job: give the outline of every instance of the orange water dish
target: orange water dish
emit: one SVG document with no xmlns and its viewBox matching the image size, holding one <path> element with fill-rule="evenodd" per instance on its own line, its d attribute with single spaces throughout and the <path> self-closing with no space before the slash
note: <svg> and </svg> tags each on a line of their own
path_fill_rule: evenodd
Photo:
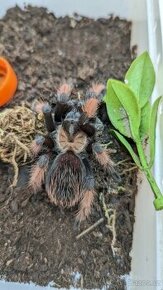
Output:
<svg viewBox="0 0 163 290">
<path fill-rule="evenodd" d="M 1 57 L 0 58 L 0 106 L 2 106 L 9 102 L 13 97 L 17 87 L 18 81 L 15 73 L 13 69 L 9 63 L 5 58 Z"/>
</svg>

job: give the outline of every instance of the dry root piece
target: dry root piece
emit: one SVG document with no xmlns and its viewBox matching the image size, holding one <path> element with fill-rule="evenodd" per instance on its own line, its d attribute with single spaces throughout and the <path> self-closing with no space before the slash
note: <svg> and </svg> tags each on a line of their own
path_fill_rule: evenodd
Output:
<svg viewBox="0 0 163 290">
<path fill-rule="evenodd" d="M 100 201 L 101 201 L 104 213 L 107 220 L 107 226 L 110 230 L 112 233 L 112 238 L 111 247 L 113 255 L 114 256 L 120 253 L 120 248 L 116 247 L 117 239 L 116 241 L 117 236 L 116 229 L 116 210 L 112 208 L 108 208 L 105 202 L 105 199 L 103 194 L 101 192 L 100 197 Z"/>
<path fill-rule="evenodd" d="M 16 186 L 18 177 L 18 165 L 25 163 L 30 155 L 31 154 L 30 149 L 31 142 L 36 134 L 44 134 L 44 127 L 43 120 L 38 119 L 38 115 L 33 113 L 30 109 L 27 104 L 23 104 L 20 106 L 16 106 L 12 108 L 6 109 L 0 112 L 0 160 L 8 163 L 13 165 L 14 169 L 14 178 L 12 186 Z"/>
</svg>

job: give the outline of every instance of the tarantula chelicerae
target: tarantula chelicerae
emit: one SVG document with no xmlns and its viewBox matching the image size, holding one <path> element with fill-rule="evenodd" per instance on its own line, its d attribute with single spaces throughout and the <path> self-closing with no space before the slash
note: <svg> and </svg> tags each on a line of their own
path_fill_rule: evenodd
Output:
<svg viewBox="0 0 163 290">
<path fill-rule="evenodd" d="M 101 104 L 101 97 L 104 90 L 104 86 L 100 84 L 94 84 L 87 94 L 84 101 L 78 100 L 70 100 L 71 88 L 68 84 L 63 84 L 59 89 L 57 93 L 57 101 L 53 108 L 47 103 L 35 103 L 35 110 L 43 112 L 48 133 L 46 137 L 40 136 L 36 137 L 32 144 L 32 150 L 34 155 L 37 160 L 33 166 L 31 172 L 29 184 L 35 192 L 39 190 L 44 182 L 45 189 L 51 202 L 58 206 L 70 208 L 79 203 L 79 209 L 76 216 L 77 221 L 80 222 L 89 216 L 95 193 L 94 186 L 94 179 L 88 156 L 92 153 L 100 164 L 106 169 L 113 171 L 114 162 L 109 158 L 108 150 L 103 148 L 96 140 L 97 133 L 102 132 L 104 126 L 102 122 L 97 116 L 98 109 Z"/>
</svg>

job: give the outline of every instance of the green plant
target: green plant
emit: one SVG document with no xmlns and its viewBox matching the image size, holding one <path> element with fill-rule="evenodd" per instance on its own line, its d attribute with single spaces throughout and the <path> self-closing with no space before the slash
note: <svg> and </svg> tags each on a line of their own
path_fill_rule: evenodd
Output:
<svg viewBox="0 0 163 290">
<path fill-rule="evenodd" d="M 151 172 L 151 168 L 154 162 L 155 150 L 155 133 L 158 107 L 161 99 L 161 97 L 157 98 L 152 107 L 149 100 L 155 84 L 155 74 L 152 62 L 147 52 L 146 51 L 133 61 L 125 76 L 125 83 L 117 80 L 109 79 L 107 83 L 107 91 L 104 100 L 106 103 L 108 115 L 115 129 L 112 131 L 115 135 L 128 150 L 137 166 L 144 172 L 149 182 L 155 196 L 154 205 L 157 210 L 163 209 L 163 196 Z M 147 137 L 149 141 L 150 151 L 150 160 L 147 160 L 144 149 Z M 137 150 L 136 154 L 128 141 L 130 137 L 135 142 Z"/>
</svg>

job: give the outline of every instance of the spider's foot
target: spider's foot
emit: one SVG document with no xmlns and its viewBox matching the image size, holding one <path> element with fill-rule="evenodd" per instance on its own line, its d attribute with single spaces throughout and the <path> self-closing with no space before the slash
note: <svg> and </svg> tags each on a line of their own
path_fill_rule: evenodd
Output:
<svg viewBox="0 0 163 290">
<path fill-rule="evenodd" d="M 105 90 L 105 86 L 101 83 L 93 83 L 90 89 L 87 91 L 86 96 L 88 98 L 93 98 L 91 97 L 98 98 L 100 101 L 101 99 L 104 95 Z"/>
<path fill-rule="evenodd" d="M 109 150 L 102 148 L 102 146 L 98 143 L 94 143 L 93 145 L 92 143 L 92 148 L 96 159 L 101 165 L 104 169 L 109 170 L 111 172 L 113 171 L 114 173 L 114 165 L 115 165 L 113 161 L 111 159 L 109 155 Z"/>
<path fill-rule="evenodd" d="M 54 131 L 55 129 L 55 124 L 52 114 L 52 107 L 47 103 L 48 104 L 44 104 L 43 108 L 42 106 L 42 111 L 44 115 L 46 127 L 48 132 L 50 133 Z"/>
<path fill-rule="evenodd" d="M 35 101 L 32 105 L 32 110 L 37 113 L 39 113 L 37 114 L 43 113 L 43 107 L 48 104 L 42 101 Z"/>
<path fill-rule="evenodd" d="M 33 141 L 31 145 L 31 150 L 34 156 L 37 156 L 41 150 L 43 145 L 45 141 L 45 138 L 43 136 L 39 135 L 37 135 Z"/>
<path fill-rule="evenodd" d="M 120 182 L 121 180 L 121 178 L 117 171 L 115 169 L 115 165 L 114 161 L 110 158 L 109 153 L 110 150 L 108 149 L 104 149 L 99 143 L 95 143 L 91 145 L 96 159 L 99 163 L 104 169 L 105 170 L 110 173 L 113 178 L 116 182 Z"/>
<path fill-rule="evenodd" d="M 63 83 L 59 88 L 57 91 L 57 95 L 58 101 L 63 102 L 69 101 L 68 100 L 70 96 L 72 91 L 72 86 L 66 83 Z"/>
</svg>

